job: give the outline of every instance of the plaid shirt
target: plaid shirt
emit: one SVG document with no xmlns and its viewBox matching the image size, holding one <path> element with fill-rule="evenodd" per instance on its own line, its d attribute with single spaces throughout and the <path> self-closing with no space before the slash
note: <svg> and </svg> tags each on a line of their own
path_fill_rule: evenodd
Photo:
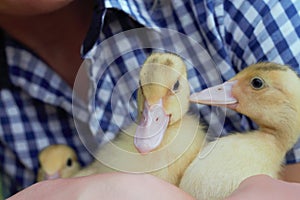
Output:
<svg viewBox="0 0 300 200">
<path fill-rule="evenodd" d="M 7 197 L 34 182 L 38 167 L 37 154 L 45 147 L 51 144 L 60 143 L 68 144 L 76 150 L 81 164 L 86 165 L 93 160 L 87 149 L 94 150 L 91 141 L 102 143 L 113 138 L 120 129 L 133 122 L 136 117 L 136 89 L 138 85 L 138 70 L 148 55 L 154 51 L 167 51 L 181 55 L 188 65 L 188 76 L 192 91 L 197 91 L 229 79 L 248 65 L 261 61 L 272 61 L 291 65 L 299 74 L 300 52 L 300 4 L 289 0 L 278 1 L 274 0 L 256 1 L 202 0 L 167 1 L 157 0 L 136 1 L 107 0 L 97 3 L 90 29 L 82 46 L 82 56 L 88 60 L 82 67 L 83 71 L 87 76 L 88 84 L 86 103 L 80 95 L 73 92 L 71 88 L 35 54 L 21 44 L 6 35 L 4 39 L 8 75 L 10 83 L 8 87 L 3 87 L 0 92 L 0 168 Z M 234 131 L 245 131 L 256 127 L 249 119 L 232 111 L 207 106 L 193 105 L 191 109 L 200 114 L 204 122 L 209 124 L 208 135 L 215 137 Z M 300 142 L 287 154 L 286 163 L 300 162 Z M 83 91 L 82 84 L 79 80 L 75 85 L 74 90 Z"/>
</svg>

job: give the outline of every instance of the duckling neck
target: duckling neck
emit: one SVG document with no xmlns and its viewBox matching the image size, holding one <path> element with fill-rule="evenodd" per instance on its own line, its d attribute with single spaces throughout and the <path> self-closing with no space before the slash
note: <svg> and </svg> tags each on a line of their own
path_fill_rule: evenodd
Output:
<svg viewBox="0 0 300 200">
<path fill-rule="evenodd" d="M 176 145 L 174 147 L 178 152 L 179 146 L 183 147 L 187 147 L 192 143 L 190 142 L 195 140 L 195 137 L 200 138 L 205 136 L 201 134 L 198 134 L 199 130 L 203 128 L 200 126 L 198 117 L 193 116 L 191 115 L 185 114 L 184 116 L 175 122 L 169 125 L 164 136 L 163 140 L 160 145 L 158 149 L 163 148 L 168 145 L 172 144 Z"/>
<path fill-rule="evenodd" d="M 290 118 L 290 123 L 286 123 L 284 122 L 277 127 L 264 126 L 260 126 L 259 131 L 263 133 L 273 135 L 277 143 L 277 145 L 282 151 L 286 152 L 292 148 L 297 141 L 300 135 L 300 129 L 299 124 L 294 123 L 299 121 L 291 119 Z"/>
<path fill-rule="evenodd" d="M 179 120 L 175 122 L 170 125 L 169 125 L 167 129 L 164 137 L 159 148 L 163 148 L 164 146 L 169 144 L 174 138 L 177 134 L 176 133 L 180 128 L 182 121 L 182 119 L 179 119 Z"/>
</svg>

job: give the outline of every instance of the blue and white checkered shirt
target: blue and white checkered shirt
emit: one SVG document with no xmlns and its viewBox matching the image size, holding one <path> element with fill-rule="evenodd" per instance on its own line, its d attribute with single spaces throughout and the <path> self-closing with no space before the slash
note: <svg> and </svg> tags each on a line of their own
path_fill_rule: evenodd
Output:
<svg viewBox="0 0 300 200">
<path fill-rule="evenodd" d="M 38 167 L 37 155 L 46 146 L 57 143 L 67 143 L 76 150 L 81 164 L 85 165 L 92 161 L 92 157 L 86 148 L 93 149 L 87 144 L 94 135 L 98 143 L 103 142 L 114 137 L 119 130 L 136 118 L 136 95 L 135 91 L 138 85 L 138 70 L 148 55 L 154 51 L 165 51 L 180 54 L 188 66 L 188 76 L 192 91 L 196 91 L 222 82 L 231 78 L 239 71 L 249 65 L 261 61 L 271 61 L 288 64 L 300 74 L 300 4 L 292 0 L 237 1 L 223 0 L 191 0 L 175 1 L 149 0 L 141 1 L 106 0 L 96 5 L 91 27 L 82 46 L 82 56 L 88 60 L 82 67 L 87 76 L 88 89 L 86 105 L 83 99 L 74 94 L 71 88 L 35 54 L 8 36 L 5 37 L 5 50 L 11 86 L 0 90 L 0 167 L 5 188 L 8 192 L 7 196 L 33 183 L 35 179 Z M 243 131 L 255 128 L 254 124 L 247 118 L 228 110 L 206 106 L 195 105 L 193 109 L 197 109 L 203 119 L 209 126 L 208 134 L 215 137 L 233 131 Z M 300 141 L 286 156 L 287 163 L 300 162 Z M 74 88 L 82 91 L 80 80 Z"/>
</svg>

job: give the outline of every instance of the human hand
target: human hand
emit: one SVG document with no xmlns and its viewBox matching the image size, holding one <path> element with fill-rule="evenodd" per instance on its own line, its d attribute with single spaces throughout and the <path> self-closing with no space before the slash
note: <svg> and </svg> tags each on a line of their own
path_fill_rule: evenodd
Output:
<svg viewBox="0 0 300 200">
<path fill-rule="evenodd" d="M 257 175 L 248 178 L 242 182 L 238 188 L 233 193 L 230 197 L 229 197 L 224 200 L 286 200 L 284 199 L 293 200 L 300 200 L 300 184 L 296 183 L 292 183 L 286 182 L 279 180 L 274 179 L 266 175 Z"/>
<path fill-rule="evenodd" d="M 19 200 L 28 199 L 37 200 L 42 199 L 47 200 L 70 199 L 87 199 L 91 200 L 96 199 L 117 200 L 118 199 L 129 200 L 142 199 L 146 200 L 161 199 L 168 200 L 166 199 L 179 200 L 192 200 L 192 197 L 173 185 L 170 184 L 153 176 L 145 174 L 108 173 L 106 174 L 101 174 L 75 178 L 48 180 L 37 183 L 27 188 L 8 199 L 9 200 Z"/>
</svg>

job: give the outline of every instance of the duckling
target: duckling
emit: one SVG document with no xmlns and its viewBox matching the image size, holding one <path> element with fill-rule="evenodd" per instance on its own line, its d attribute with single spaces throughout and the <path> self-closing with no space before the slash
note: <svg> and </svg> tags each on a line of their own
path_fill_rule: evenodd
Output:
<svg viewBox="0 0 300 200">
<path fill-rule="evenodd" d="M 97 151 L 96 158 L 102 162 L 94 161 L 91 165 L 77 173 L 75 176 L 82 176 L 91 174 L 115 171 L 121 171 L 139 173 L 149 173 L 159 177 L 173 184 L 178 185 L 182 175 L 186 168 L 197 155 L 204 140 L 203 128 L 199 123 L 198 117 L 187 114 L 189 107 L 189 99 L 190 93 L 185 64 L 181 58 L 175 54 L 165 53 L 154 53 L 147 58 L 140 71 L 140 87 L 138 90 L 138 111 L 140 120 L 139 125 L 134 124 L 127 129 L 121 132 L 118 137 L 111 142 L 106 144 Z"/>
<path fill-rule="evenodd" d="M 39 154 L 39 159 L 40 167 L 38 171 L 37 181 L 40 181 L 50 179 L 62 178 L 71 177 L 71 176 L 79 171 L 81 166 L 80 165 L 77 159 L 77 156 L 74 150 L 66 145 L 60 144 L 54 144 L 56 145 L 51 145 L 43 149 Z"/>
<path fill-rule="evenodd" d="M 180 184 L 180 188 L 193 195 L 195 198 L 203 200 L 214 200 L 223 199 L 231 194 L 239 185 L 242 181 L 248 177 L 259 174 L 265 174 L 279 180 L 285 155 L 289 149 L 293 147 L 300 135 L 300 80 L 295 72 L 287 66 L 268 62 L 253 64 L 243 70 L 230 80 L 222 84 L 191 95 L 190 100 L 197 103 L 219 106 L 224 106 L 234 110 L 247 116 L 255 122 L 258 126 L 258 130 L 251 131 L 243 134 L 237 133 L 219 138 L 214 141 L 207 144 L 196 158 L 187 169 L 184 174 Z"/>
</svg>

